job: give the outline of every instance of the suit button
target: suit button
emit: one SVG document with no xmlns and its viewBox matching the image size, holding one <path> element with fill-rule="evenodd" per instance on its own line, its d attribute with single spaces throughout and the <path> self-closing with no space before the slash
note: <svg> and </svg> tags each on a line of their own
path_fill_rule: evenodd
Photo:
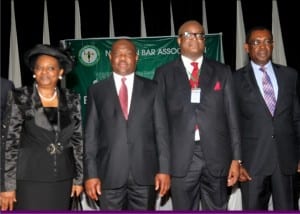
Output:
<svg viewBox="0 0 300 214">
<path fill-rule="evenodd" d="M 275 139 L 275 135 L 272 135 L 272 138 Z"/>
</svg>

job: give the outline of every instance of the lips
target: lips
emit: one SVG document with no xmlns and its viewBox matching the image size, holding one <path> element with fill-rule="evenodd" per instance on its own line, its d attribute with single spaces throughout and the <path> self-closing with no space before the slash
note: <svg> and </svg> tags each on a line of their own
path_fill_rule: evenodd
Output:
<svg viewBox="0 0 300 214">
<path fill-rule="evenodd" d="M 257 56 L 262 57 L 268 57 L 268 52 L 264 51 L 261 51 L 257 53 Z"/>
</svg>

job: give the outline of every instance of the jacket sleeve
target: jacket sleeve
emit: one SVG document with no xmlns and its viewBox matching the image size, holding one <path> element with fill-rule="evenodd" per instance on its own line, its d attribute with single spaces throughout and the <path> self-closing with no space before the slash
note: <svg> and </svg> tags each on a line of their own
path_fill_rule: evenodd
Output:
<svg viewBox="0 0 300 214">
<path fill-rule="evenodd" d="M 157 87 L 156 94 L 156 95 L 154 107 L 154 114 L 155 126 L 156 140 L 158 148 L 159 168 L 159 172 L 162 173 L 170 174 L 170 142 L 168 128 L 167 114 L 166 112 L 161 93 Z"/>
<path fill-rule="evenodd" d="M 98 118 L 97 110 L 94 97 L 93 94 L 94 94 L 91 89 L 91 87 L 88 91 L 87 106 L 86 111 L 85 136 L 85 147 L 84 145 L 85 153 L 84 159 L 85 169 L 84 167 L 85 173 L 84 172 L 85 177 L 84 180 L 91 178 L 95 178 L 99 177 L 98 172 L 98 165 L 97 158 L 99 154 L 98 155 L 99 135 L 98 137 L 99 132 L 100 122 Z"/>
<path fill-rule="evenodd" d="M 73 181 L 74 186 L 75 185 L 82 185 L 83 181 L 83 136 L 82 119 L 80 97 L 79 95 L 76 95 L 73 101 L 73 108 L 72 119 L 74 122 L 74 131 L 71 140 L 71 142 L 73 149 L 74 158 L 75 162 L 76 176 Z"/>
<path fill-rule="evenodd" d="M 9 191 L 16 190 L 16 180 L 17 162 L 19 150 L 21 132 L 22 130 L 22 126 L 24 119 L 23 115 L 19 107 L 16 103 L 15 97 L 13 93 L 9 93 L 8 97 L 8 101 L 7 110 L 2 124 L 1 137 L 2 135 L 1 144 L 1 149 L 2 147 L 1 155 L 4 155 L 0 158 L 2 159 L 1 164 L 1 178 L 4 181 L 1 181 L 1 191 Z"/>
<path fill-rule="evenodd" d="M 224 101 L 225 103 L 225 110 L 227 114 L 229 130 L 230 132 L 231 141 L 232 157 L 233 160 L 242 160 L 241 151 L 241 138 L 240 134 L 238 110 L 236 96 L 234 89 L 233 79 L 232 77 L 232 73 L 229 67 L 228 66 L 227 73 L 227 77 L 226 84 L 224 89 L 225 97 Z"/>
</svg>

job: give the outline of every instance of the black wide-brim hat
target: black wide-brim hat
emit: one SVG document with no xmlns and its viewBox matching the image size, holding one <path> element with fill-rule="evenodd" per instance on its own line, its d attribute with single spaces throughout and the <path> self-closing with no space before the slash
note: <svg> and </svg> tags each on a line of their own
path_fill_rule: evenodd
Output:
<svg viewBox="0 0 300 214">
<path fill-rule="evenodd" d="M 38 44 L 26 52 L 24 56 L 24 61 L 27 67 L 28 66 L 33 72 L 34 65 L 36 60 L 38 56 L 43 55 L 48 55 L 56 58 L 59 62 L 61 66 L 64 70 L 64 74 L 68 73 L 72 70 L 74 66 L 74 62 L 71 56 L 64 50 L 54 47 L 49 46 L 51 45 L 40 44 Z"/>
</svg>

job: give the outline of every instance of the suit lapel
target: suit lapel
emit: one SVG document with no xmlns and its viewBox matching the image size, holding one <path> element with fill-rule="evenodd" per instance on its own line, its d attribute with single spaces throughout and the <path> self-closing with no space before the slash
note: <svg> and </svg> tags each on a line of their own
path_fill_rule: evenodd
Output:
<svg viewBox="0 0 300 214">
<path fill-rule="evenodd" d="M 263 96 L 261 93 L 255 77 L 253 69 L 250 63 L 249 63 L 243 72 L 244 78 L 246 81 L 245 86 L 246 90 L 254 91 L 252 92 L 255 94 L 254 98 L 255 96 L 264 107 L 267 114 L 268 113 L 271 117 L 271 113 L 270 113 L 268 108 L 266 104 Z"/>
<path fill-rule="evenodd" d="M 212 87 L 212 83 L 213 71 L 212 67 L 209 64 L 204 58 L 201 68 L 200 67 L 199 85 L 201 89 L 201 94 L 204 95 L 205 93 L 205 91 L 210 91 L 208 90 Z"/>
<path fill-rule="evenodd" d="M 285 92 L 284 91 L 284 85 L 285 81 L 282 81 L 284 78 L 282 74 L 284 73 L 282 72 L 281 72 L 279 67 L 273 64 L 272 64 L 275 75 L 277 80 L 278 88 L 278 95 L 276 105 L 275 111 L 274 115 L 275 115 L 279 112 L 281 108 L 284 104 L 283 100 Z"/>
<path fill-rule="evenodd" d="M 190 86 L 188 77 L 187 72 L 181 59 L 182 58 L 179 58 L 176 63 L 175 66 L 175 72 L 173 72 L 173 77 L 174 81 L 173 81 L 176 86 L 182 88 L 182 90 L 189 91 L 190 93 Z"/>
<path fill-rule="evenodd" d="M 106 100 L 107 100 L 111 101 L 108 103 L 111 105 L 111 109 L 115 109 L 112 111 L 116 112 L 116 115 L 120 115 L 125 121 L 125 118 L 124 118 L 121 106 L 119 99 L 118 93 L 116 89 L 115 81 L 114 80 L 113 75 L 111 75 L 107 80 L 107 87 L 104 87 L 107 91 L 106 95 L 109 96 Z"/>
<path fill-rule="evenodd" d="M 132 117 L 130 116 L 135 114 L 133 113 L 131 113 L 137 111 L 134 109 L 138 109 L 138 105 L 139 101 L 138 101 L 142 95 L 141 95 L 144 83 L 135 75 L 134 78 L 132 93 L 131 100 L 130 107 L 128 115 L 128 120 Z"/>
</svg>

